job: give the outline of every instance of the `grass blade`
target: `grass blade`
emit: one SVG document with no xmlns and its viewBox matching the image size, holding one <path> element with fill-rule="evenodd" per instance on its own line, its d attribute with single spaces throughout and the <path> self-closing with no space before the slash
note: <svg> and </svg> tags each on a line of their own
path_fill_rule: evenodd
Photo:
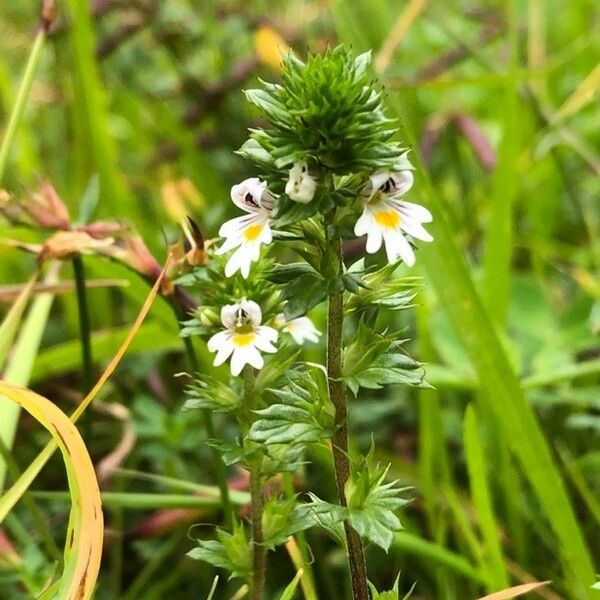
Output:
<svg viewBox="0 0 600 600">
<path fill-rule="evenodd" d="M 480 600 L 508 600 L 532 591 L 548 584 L 550 582 L 546 581 L 547 582 L 536 582 L 519 585 L 505 590 L 488 595 L 479 599 Z"/>
<path fill-rule="evenodd" d="M 42 336 L 54 298 L 52 294 L 41 294 L 33 302 L 29 312 L 24 322 L 3 375 L 4 380 L 21 385 L 25 385 L 29 383 L 35 357 L 38 351 Z M 20 407 L 16 404 L 7 400 L 0 395 L 0 434 L 6 447 L 11 449 L 14 441 L 20 413 Z M 56 281 L 60 263 L 53 263 L 50 268 L 45 278 L 46 282 L 52 283 Z M 6 474 L 6 464 L 0 460 L 0 490 L 3 490 Z"/>
<path fill-rule="evenodd" d="M 82 401 L 70 417 L 71 421 L 75 423 L 83 413 L 112 374 L 127 350 L 149 311 L 158 292 L 164 276 L 165 270 L 171 261 L 167 261 L 167 265 L 158 278 L 121 346 L 93 388 Z M 52 440 L 43 449 L 8 491 L 0 505 L 0 523 L 37 476 L 43 467 L 52 456 L 58 446 L 56 441 Z"/>
<path fill-rule="evenodd" d="M 69 529 L 65 551 L 65 565 L 56 596 L 59 600 L 87 600 L 92 596 L 100 565 L 103 535 L 103 516 L 99 489 L 92 463 L 84 443 L 76 428 L 66 415 L 51 401 L 23 387 L 0 381 L 0 392 L 25 409 L 45 427 L 52 435 L 63 456 L 67 471 L 72 507 L 69 522 Z M 14 487 L 0 499 L 0 513 L 7 514 L 6 506 L 14 506 L 13 497 L 22 494 L 26 489 Z"/>
<path fill-rule="evenodd" d="M 16 133 L 24 111 L 38 65 L 42 54 L 42 50 L 47 34 L 47 28 L 42 26 L 37 33 L 28 61 L 20 88 L 13 109 L 11 113 L 6 131 L 0 147 L 0 184 L 2 183 L 8 160 L 9 153 L 15 138 Z"/>
<path fill-rule="evenodd" d="M 486 462 L 482 445 L 479 435 L 477 418 L 473 406 L 469 405 L 466 411 L 464 421 L 464 446 L 472 496 L 487 550 L 486 555 L 486 567 L 489 572 L 491 588 L 496 589 L 506 587 L 509 583 L 504 566 L 502 549 L 499 542 L 498 529 L 494 516 L 493 508 L 488 486 L 485 466 Z"/>
</svg>

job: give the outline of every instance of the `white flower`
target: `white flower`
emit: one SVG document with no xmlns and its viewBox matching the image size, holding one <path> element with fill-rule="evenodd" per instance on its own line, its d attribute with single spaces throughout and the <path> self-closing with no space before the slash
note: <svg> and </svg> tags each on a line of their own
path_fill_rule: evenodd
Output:
<svg viewBox="0 0 600 600">
<path fill-rule="evenodd" d="M 230 277 L 239 270 L 244 278 L 248 278 L 251 262 L 259 260 L 261 244 L 269 244 L 272 240 L 272 235 L 270 227 L 270 216 L 274 202 L 274 198 L 267 189 L 267 182 L 262 182 L 257 178 L 250 178 L 231 188 L 231 199 L 236 205 L 249 214 L 229 220 L 222 225 L 218 234 L 226 239 L 223 244 L 215 253 L 220 255 L 237 248 L 228 261 L 225 268 L 225 276 Z"/>
<path fill-rule="evenodd" d="M 306 341 L 317 343 L 322 333 L 317 329 L 315 327 L 311 320 L 307 317 L 299 317 L 284 324 L 282 331 L 289 333 L 297 344 L 302 345 Z"/>
<path fill-rule="evenodd" d="M 295 163 L 289 172 L 289 178 L 285 188 L 285 193 L 293 200 L 300 203 L 309 203 L 313 198 L 316 190 L 317 184 L 316 180 L 309 174 L 307 161 L 300 161 Z"/>
<path fill-rule="evenodd" d="M 235 376 L 240 374 L 244 366 L 248 364 L 257 369 L 261 369 L 265 364 L 260 352 L 275 353 L 277 348 L 272 344 L 277 340 L 278 334 L 276 330 L 267 326 L 261 326 L 262 314 L 258 304 L 249 300 L 243 299 L 238 303 L 224 306 L 221 311 L 221 320 L 226 329 L 212 336 L 208 342 L 208 351 L 217 353 L 213 365 L 217 366 L 222 365 L 231 355 L 231 373 Z"/>
<path fill-rule="evenodd" d="M 373 174 L 363 190 L 364 209 L 353 230 L 357 236 L 367 235 L 366 249 L 368 253 L 376 253 L 384 242 L 388 261 L 393 264 L 399 257 L 410 267 L 415 264 L 415 254 L 405 234 L 422 241 L 431 242 L 434 238 L 423 228 L 422 223 L 432 222 L 432 214 L 423 206 L 402 200 L 399 197 L 411 188 L 414 178 L 411 171 L 406 170 L 397 172 L 379 171 Z"/>
</svg>

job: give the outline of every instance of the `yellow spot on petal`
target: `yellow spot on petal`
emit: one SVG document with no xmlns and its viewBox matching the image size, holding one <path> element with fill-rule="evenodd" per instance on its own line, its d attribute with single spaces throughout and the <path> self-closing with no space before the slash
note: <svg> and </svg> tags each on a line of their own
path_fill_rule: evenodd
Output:
<svg viewBox="0 0 600 600">
<path fill-rule="evenodd" d="M 252 333 L 242 333 L 234 334 L 233 338 L 233 342 L 235 346 L 240 347 L 244 347 L 250 345 L 254 341 L 256 337 L 255 333 L 251 332 Z"/>
<path fill-rule="evenodd" d="M 400 216 L 397 211 L 391 210 L 384 210 L 382 211 L 378 211 L 373 213 L 374 218 L 378 225 L 384 228 L 389 229 L 395 229 L 399 225 L 400 221 Z"/>
<path fill-rule="evenodd" d="M 259 224 L 253 224 L 248 227 L 244 232 L 244 237 L 246 241 L 250 242 L 256 240 L 261 234 L 263 229 L 263 225 Z"/>
</svg>

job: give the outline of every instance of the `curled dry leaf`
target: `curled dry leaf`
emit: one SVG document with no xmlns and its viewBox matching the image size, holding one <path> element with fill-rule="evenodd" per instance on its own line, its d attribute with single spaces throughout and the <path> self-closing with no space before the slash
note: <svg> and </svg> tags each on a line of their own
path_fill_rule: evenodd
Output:
<svg viewBox="0 0 600 600">
<path fill-rule="evenodd" d="M 39 260 L 55 259 L 62 260 L 73 257 L 78 254 L 95 254 L 113 245 L 115 239 L 111 238 L 97 239 L 82 231 L 59 231 L 46 240 L 42 246 L 39 256 Z"/>
</svg>

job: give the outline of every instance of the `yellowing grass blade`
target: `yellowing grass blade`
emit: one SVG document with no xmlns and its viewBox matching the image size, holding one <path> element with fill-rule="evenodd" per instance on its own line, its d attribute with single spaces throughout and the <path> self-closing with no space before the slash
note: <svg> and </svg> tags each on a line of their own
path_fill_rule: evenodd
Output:
<svg viewBox="0 0 600 600">
<path fill-rule="evenodd" d="M 73 413 L 70 418 L 71 422 L 75 423 L 114 371 L 146 317 L 159 290 L 166 270 L 170 263 L 170 259 L 154 285 L 124 341 L 96 384 Z M 0 524 L 3 520 L 28 488 L 57 448 L 57 440 L 51 440 L 37 456 L 3 497 L 0 503 Z"/>
<path fill-rule="evenodd" d="M 398 18 L 384 42 L 374 61 L 375 70 L 379 73 L 383 73 L 393 59 L 394 53 L 408 32 L 413 23 L 426 7 L 428 0 L 410 0 L 401 11 Z"/>
<path fill-rule="evenodd" d="M 92 463 L 84 443 L 75 426 L 64 413 L 49 400 L 23 387 L 0 381 L 0 393 L 17 403 L 41 423 L 51 434 L 62 453 L 66 467 L 72 504 L 65 553 L 65 566 L 56 595 L 59 600 L 84 600 L 91 598 L 100 567 L 103 536 L 103 516 L 99 489 Z M 0 501 L 0 506 L 13 501 L 8 492 Z"/>
<path fill-rule="evenodd" d="M 76 289 L 75 281 L 62 281 L 57 283 L 50 283 L 42 282 L 35 285 L 32 292 L 34 296 L 45 293 L 60 294 L 73 293 Z M 0 302 L 13 302 L 23 294 L 25 290 L 30 287 L 29 281 L 27 284 L 6 285 L 0 286 Z M 129 286 L 129 281 L 125 279 L 87 279 L 85 289 L 116 287 L 125 287 Z"/>
<path fill-rule="evenodd" d="M 508 600 L 532 591 L 538 588 L 546 585 L 551 582 L 547 581 L 545 582 L 534 582 L 520 585 L 487 595 L 478 600 Z"/>
<path fill-rule="evenodd" d="M 553 122 L 557 122 L 571 116 L 577 112 L 592 100 L 600 88 L 600 62 L 581 83 L 577 89 L 569 96 L 562 106 L 558 109 L 553 118 Z"/>
</svg>

